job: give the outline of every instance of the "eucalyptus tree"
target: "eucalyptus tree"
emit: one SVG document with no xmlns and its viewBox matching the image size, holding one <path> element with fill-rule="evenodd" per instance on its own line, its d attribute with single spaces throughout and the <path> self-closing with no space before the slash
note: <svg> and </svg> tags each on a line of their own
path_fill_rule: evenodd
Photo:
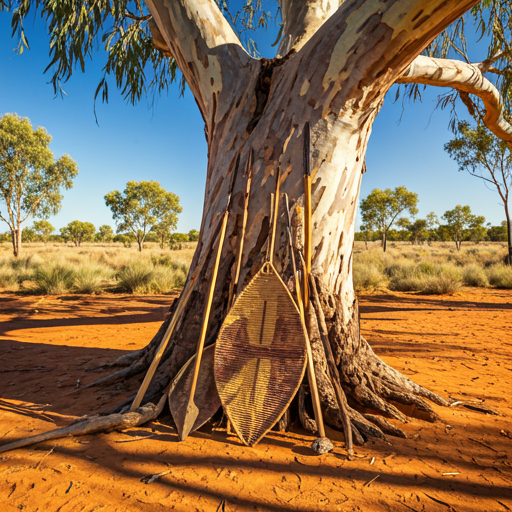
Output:
<svg viewBox="0 0 512 512">
<path fill-rule="evenodd" d="M 427 232 L 427 242 L 430 246 L 432 241 L 438 238 L 437 229 L 439 226 L 439 220 L 435 212 L 430 212 L 426 217 L 426 224 L 425 228 Z"/>
<path fill-rule="evenodd" d="M 53 84 L 57 91 L 61 80 L 68 79 L 77 65 L 82 68 L 102 33 L 108 54 L 105 73 L 96 94 L 106 100 L 110 72 L 128 99 L 137 100 L 148 88 L 165 89 L 172 79 L 181 77 L 191 90 L 203 118 L 208 149 L 206 189 L 200 235 L 190 271 L 194 273 L 199 263 L 206 261 L 188 307 L 175 330 L 147 396 L 158 396 L 195 350 L 200 328 L 196 313 L 203 309 L 213 265 L 213 246 L 218 237 L 220 220 L 231 196 L 231 206 L 226 243 L 222 254 L 207 343 L 213 342 L 227 311 L 230 286 L 235 275 L 246 185 L 241 169 L 253 151 L 252 180 L 240 279 L 246 284 L 263 265 L 270 234 L 270 198 L 279 175 L 281 190 L 290 196 L 296 248 L 301 251 L 304 125 L 311 123 L 311 142 L 313 254 L 312 275 L 320 296 L 310 313 L 311 338 L 318 340 L 317 318 L 324 315 L 344 388 L 352 403 L 401 420 L 405 417 L 392 403 L 414 404 L 432 417 L 436 416 L 424 397 L 445 405 L 448 401 L 418 385 L 378 358 L 360 332 L 358 308 L 351 277 L 355 219 L 367 145 L 374 120 L 392 84 L 419 84 L 455 88 L 462 98 L 481 98 L 485 109 L 483 120 L 495 135 L 512 142 L 512 131 L 502 114 L 503 105 L 499 91 L 485 75 L 506 68 L 509 58 L 507 37 L 494 37 L 494 27 L 502 23 L 506 35 L 509 2 L 466 0 L 279 0 L 282 28 L 276 56 L 270 59 L 259 58 L 243 46 L 237 33 L 240 18 L 229 12 L 228 3 L 220 0 L 148 0 L 129 4 L 124 0 L 59 1 L 12 1 L 14 29 L 22 29 L 22 22 L 38 5 L 50 31 Z M 485 62 L 447 58 L 456 54 L 464 25 L 459 18 L 470 9 L 475 19 L 487 21 L 482 31 L 493 30 L 493 45 Z M 146 370 L 164 332 L 165 325 L 148 346 L 117 363 L 130 365 L 102 382 L 135 375 Z M 383 434 L 375 423 L 388 432 L 400 432 L 376 415 L 364 416 L 351 407 L 350 414 L 356 440 Z M 342 423 L 324 363 L 316 368 L 326 421 L 340 429 Z M 274 262 L 287 282 L 292 275 L 287 253 L 286 216 L 278 215 Z M 241 15 L 249 27 L 257 17 L 265 23 L 266 13 L 257 13 L 260 2 L 248 0 Z M 313 343 L 317 362 L 324 361 L 319 343 Z M 511 75 L 504 72 L 499 78 L 505 86 Z"/>
<path fill-rule="evenodd" d="M 80 246 L 82 242 L 90 241 L 93 237 L 96 230 L 94 225 L 89 222 L 83 222 L 77 220 L 70 222 L 67 226 L 60 228 L 61 235 L 65 242 L 72 241 L 76 247 Z"/>
<path fill-rule="evenodd" d="M 62 198 L 61 189 L 70 189 L 73 185 L 73 179 L 78 175 L 78 167 L 68 154 L 55 160 L 49 145 L 52 138 L 43 127 L 33 128 L 29 119 L 20 117 L 15 114 L 5 114 L 0 120 L 0 199 L 5 205 L 6 211 L 0 212 L 0 219 L 8 225 L 10 230 L 14 257 L 20 254 L 22 239 L 22 225 L 30 216 L 46 218 L 60 211 Z"/>
<path fill-rule="evenodd" d="M 448 154 L 457 162 L 460 171 L 466 171 L 471 175 L 481 179 L 487 186 L 496 190 L 502 202 L 505 214 L 507 228 L 508 254 L 508 262 L 512 266 L 512 214 L 510 210 L 510 192 L 512 188 L 512 157 L 509 144 L 497 137 L 487 129 L 485 125 L 481 123 L 473 126 L 467 122 L 459 122 L 456 137 L 444 146 Z"/>
<path fill-rule="evenodd" d="M 169 240 L 171 236 L 172 231 L 176 230 L 178 220 L 177 213 L 173 212 L 167 215 L 157 224 L 152 227 L 151 232 L 155 233 L 159 243 L 160 248 L 163 249 L 165 245 Z"/>
<path fill-rule="evenodd" d="M 381 232 L 383 252 L 386 252 L 388 231 L 395 222 L 398 216 L 407 210 L 411 215 L 415 215 L 419 211 L 416 207 L 418 200 L 417 194 L 409 191 L 403 185 L 394 189 L 387 189 L 383 191 L 379 189 L 374 189 L 366 198 L 362 200 L 360 205 L 363 223 L 375 226 Z M 410 222 L 404 223 L 402 219 L 401 226 L 407 228 Z"/>
<path fill-rule="evenodd" d="M 33 224 L 33 229 L 36 234 L 39 235 L 40 239 L 46 244 L 49 238 L 49 237 L 55 230 L 54 226 L 49 222 L 45 220 L 35 221 Z"/>
<path fill-rule="evenodd" d="M 479 231 L 485 221 L 484 216 L 477 216 L 471 213 L 470 205 L 463 206 L 457 205 L 453 210 L 449 210 L 444 213 L 442 218 L 446 222 L 445 226 L 449 235 L 456 244 L 457 250 L 460 250 L 463 241 L 469 239 L 473 231 Z"/>
<path fill-rule="evenodd" d="M 97 241 L 104 242 L 108 243 L 113 241 L 114 233 L 112 227 L 109 225 L 103 225 L 98 228 L 98 231 L 95 237 Z"/>
<path fill-rule="evenodd" d="M 183 210 L 179 203 L 179 198 L 176 194 L 166 191 L 157 181 L 129 181 L 122 193 L 116 190 L 105 195 L 106 205 L 111 209 L 114 220 L 118 223 L 117 232 L 130 231 L 135 237 L 138 244 L 139 251 L 142 251 L 143 245 L 147 235 L 152 230 L 158 231 L 158 225 L 169 230 L 177 224 L 177 215 Z"/>
<path fill-rule="evenodd" d="M 197 242 L 199 238 L 199 231 L 193 229 L 189 231 L 188 236 L 188 240 L 191 242 Z"/>
</svg>

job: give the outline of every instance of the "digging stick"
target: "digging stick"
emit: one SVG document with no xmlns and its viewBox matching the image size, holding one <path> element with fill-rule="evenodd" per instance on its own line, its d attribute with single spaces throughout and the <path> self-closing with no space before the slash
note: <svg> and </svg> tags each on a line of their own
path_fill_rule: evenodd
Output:
<svg viewBox="0 0 512 512">
<path fill-rule="evenodd" d="M 183 426 L 180 431 L 178 424 L 179 437 L 181 441 L 185 440 L 191 431 L 199 413 L 199 410 L 194 402 L 194 398 L 199 372 L 201 360 L 206 334 L 217 276 L 220 260 L 229 213 L 229 201 L 226 209 L 224 215 L 216 258 L 214 266 L 206 308 L 203 320 L 202 328 L 197 348 L 196 358 L 193 378 L 186 412 Z"/>
<path fill-rule="evenodd" d="M 272 234 L 271 239 L 269 259 L 270 263 L 272 263 L 274 254 L 275 238 L 277 222 L 278 213 L 279 205 L 279 198 L 280 182 L 281 170 L 280 165 L 278 168 L 276 182 L 276 188 L 274 198 L 275 203 L 274 203 L 272 219 Z"/>
<path fill-rule="evenodd" d="M 306 121 L 304 128 L 303 164 L 304 174 L 304 188 L 305 192 L 304 201 L 304 206 L 305 210 L 304 217 L 304 254 L 306 264 L 303 284 L 304 294 L 304 306 L 307 310 L 309 306 L 309 289 L 308 276 L 311 270 L 312 246 L 312 235 L 311 218 L 312 214 L 311 201 L 311 179 L 310 156 L 310 124 Z"/>
<path fill-rule="evenodd" d="M 235 276 L 233 284 L 230 288 L 230 296 L 228 302 L 229 306 L 232 306 L 233 299 L 238 293 L 240 272 L 243 253 L 244 240 L 247 222 L 249 199 L 252 182 L 252 169 L 253 151 L 251 147 L 246 168 L 246 176 L 247 178 L 245 195 L 243 219 L 242 224 L 242 229 L 240 237 L 240 243 Z"/>
<path fill-rule="evenodd" d="M 328 337 L 328 333 L 324 315 L 313 276 L 309 275 L 311 295 L 313 301 L 319 322 L 320 334 L 324 347 L 327 363 L 327 374 L 330 379 L 334 389 L 338 404 L 345 434 L 347 450 L 349 455 L 353 455 L 353 445 L 351 421 L 348 411 L 348 406 L 346 397 L 341 385 L 334 357 Z"/>
<path fill-rule="evenodd" d="M 133 411 L 139 407 L 159 364 L 161 358 L 165 350 L 176 325 L 182 314 L 187 304 L 194 287 L 197 278 L 200 274 L 206 260 L 207 252 L 209 251 L 206 251 L 203 257 L 182 293 L 179 304 L 174 313 L 151 364 L 149 369 L 129 410 Z"/>
<path fill-rule="evenodd" d="M 320 437 L 326 437 L 319 396 L 310 341 L 307 331 L 305 320 L 303 303 L 302 302 L 300 286 L 296 266 L 293 243 L 291 231 L 291 219 L 289 207 L 288 195 L 284 193 L 288 222 L 287 229 L 292 265 L 295 281 L 297 300 L 302 323 L 305 337 L 308 363 L 307 367 L 308 371 L 308 376 L 312 397 L 315 419 Z"/>
</svg>

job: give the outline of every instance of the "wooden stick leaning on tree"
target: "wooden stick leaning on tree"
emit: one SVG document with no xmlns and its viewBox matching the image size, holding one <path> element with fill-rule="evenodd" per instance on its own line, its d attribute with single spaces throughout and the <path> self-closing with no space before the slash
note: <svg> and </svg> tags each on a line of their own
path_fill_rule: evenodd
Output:
<svg viewBox="0 0 512 512">
<path fill-rule="evenodd" d="M 235 276 L 229 291 L 230 294 L 228 302 L 230 308 L 233 305 L 234 299 L 239 292 L 239 281 L 242 259 L 243 255 L 244 241 L 247 222 L 249 199 L 252 182 L 252 171 L 253 151 L 252 147 L 249 152 L 248 163 L 247 161 L 245 176 L 247 180 L 246 185 L 244 204 L 244 208 L 242 224 L 242 229 L 240 239 L 240 243 Z"/>
<path fill-rule="evenodd" d="M 130 411 L 137 409 L 140 405 L 156 371 L 172 334 L 184 310 L 193 291 L 196 281 L 200 274 L 207 259 L 209 251 L 205 251 L 193 274 L 186 285 L 181 295 L 179 304 L 175 311 L 168 327 L 164 335 L 156 353 L 136 396 L 130 408 Z M 237 158 L 234 171 L 231 177 L 229 188 L 228 202 L 227 210 L 229 206 L 235 178 L 237 173 L 240 159 Z M 225 212 L 222 219 L 224 224 Z"/>
<path fill-rule="evenodd" d="M 320 401 L 315 372 L 311 346 L 306 326 L 305 320 L 304 309 L 302 301 L 300 284 L 297 272 L 291 229 L 291 219 L 289 205 L 288 195 L 284 193 L 288 224 L 287 229 L 290 251 L 295 282 L 297 302 L 303 326 L 306 343 L 308 364 L 307 366 L 308 376 L 312 397 L 315 419 L 320 438 L 326 438 L 325 429 L 322 414 Z M 331 443 L 330 449 L 333 448 Z"/>
<path fill-rule="evenodd" d="M 348 411 L 348 406 L 346 397 L 341 385 L 338 372 L 330 344 L 328 337 L 328 332 L 323 311 L 321 305 L 313 275 L 309 274 L 309 280 L 311 299 L 319 321 L 320 335 L 323 344 L 327 362 L 327 374 L 333 386 L 337 400 L 343 426 L 348 454 L 353 455 L 353 450 L 352 427 L 350 417 Z"/>
<path fill-rule="evenodd" d="M 311 270 L 312 246 L 312 230 L 311 219 L 312 215 L 311 194 L 311 179 L 310 156 L 310 123 L 306 122 L 304 126 L 303 158 L 304 180 L 304 240 L 304 254 L 306 265 L 304 269 L 303 294 L 304 292 L 304 306 L 306 310 L 309 306 L 309 289 L 308 276 Z"/>
<path fill-rule="evenodd" d="M 179 437 L 181 441 L 185 440 L 188 436 L 197 418 L 199 411 L 194 402 L 194 398 L 199 372 L 204 345 L 210 314 L 213 297 L 220 260 L 229 214 L 229 207 L 230 201 L 228 201 L 228 206 L 225 211 L 219 241 L 216 258 L 214 266 L 206 308 L 204 315 L 201 333 L 197 348 L 194 373 L 187 405 L 187 409 L 183 425 L 177 425 Z"/>
</svg>

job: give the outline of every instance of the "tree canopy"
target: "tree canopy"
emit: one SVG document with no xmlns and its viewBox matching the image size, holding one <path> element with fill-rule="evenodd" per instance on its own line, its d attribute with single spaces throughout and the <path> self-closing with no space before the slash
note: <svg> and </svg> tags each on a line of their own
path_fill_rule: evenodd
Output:
<svg viewBox="0 0 512 512">
<path fill-rule="evenodd" d="M 510 190 L 512 186 L 512 156 L 509 145 L 494 135 L 481 122 L 474 126 L 467 122 L 458 122 L 458 128 L 456 136 L 444 146 L 448 154 L 457 162 L 460 171 L 466 171 L 473 176 L 482 179 L 487 186 L 496 190 L 501 198 L 505 213 L 507 227 L 509 258 L 508 260 L 512 266 L 512 220 L 509 208 Z"/>
<path fill-rule="evenodd" d="M 29 120 L 13 114 L 5 114 L 0 120 L 0 198 L 5 204 L 7 213 L 0 213 L 0 219 L 7 223 L 11 231 L 14 255 L 18 256 L 21 245 L 21 225 L 30 216 L 45 218 L 55 214 L 60 210 L 62 197 L 61 188 L 70 189 L 78 172 L 78 165 L 66 154 L 55 160 L 49 145 L 52 138 L 42 126 L 34 130 Z"/>
<path fill-rule="evenodd" d="M 485 217 L 481 216 L 477 216 L 471 213 L 470 206 L 466 205 L 466 206 L 457 205 L 453 210 L 449 210 L 444 213 L 443 219 L 446 223 L 446 228 L 449 235 L 456 244 L 457 250 L 460 250 L 462 242 L 470 236 L 472 230 L 479 230 L 485 221 Z"/>
<path fill-rule="evenodd" d="M 49 222 L 45 220 L 35 221 L 33 224 L 33 229 L 40 237 L 42 241 L 46 243 L 48 240 L 49 236 L 53 233 L 55 229 L 53 225 Z"/>
<path fill-rule="evenodd" d="M 407 211 L 410 215 L 415 215 L 418 211 L 417 206 L 418 198 L 417 194 L 409 191 L 403 185 L 394 189 L 387 189 L 383 191 L 379 189 L 374 189 L 366 198 L 362 200 L 360 205 L 363 223 L 367 226 L 372 226 L 381 231 L 383 239 L 383 249 L 386 250 L 386 237 L 387 233 L 399 215 Z"/>
<path fill-rule="evenodd" d="M 45 71 L 52 72 L 50 80 L 56 93 L 62 92 L 62 83 L 68 80 L 76 69 L 85 71 L 87 60 L 91 58 L 99 40 L 103 43 L 106 56 L 102 77 L 94 95 L 108 101 L 109 94 L 109 77 L 113 78 L 118 88 L 127 101 L 135 103 L 145 96 L 167 91 L 172 82 L 179 80 L 182 93 L 186 83 L 178 68 L 176 60 L 167 45 L 144 2 L 124 0 L 99 0 L 51 2 L 43 0 L 0 0 L 0 10 L 9 10 L 12 14 L 13 36 L 17 36 L 19 53 L 30 47 L 23 25 L 28 17 L 38 15 L 45 21 L 50 38 L 49 61 Z M 481 46 L 486 45 L 486 58 L 474 65 L 473 73 L 490 76 L 490 84 L 502 98 L 504 111 L 510 112 L 510 98 L 512 54 L 509 43 L 512 39 L 512 2 L 500 0 L 481 0 L 438 35 L 423 51 L 422 55 L 433 58 L 456 59 L 473 66 L 474 54 L 481 54 Z M 283 0 L 246 0 L 242 4 L 217 0 L 213 0 L 251 55 L 259 56 L 256 40 L 246 36 L 260 28 L 266 28 L 271 18 L 282 27 L 274 46 L 283 41 Z M 452 83 L 447 86 L 455 87 L 439 97 L 438 107 L 452 109 L 451 125 L 455 129 L 458 118 L 456 108 L 458 97 L 466 106 L 470 114 L 477 120 L 483 120 L 490 109 L 486 99 L 482 99 L 476 91 L 462 90 Z M 421 98 L 421 89 L 433 84 L 419 80 L 398 80 L 405 88 L 405 97 L 415 100 Z M 468 44 L 468 40 L 478 39 L 479 44 Z"/>
<path fill-rule="evenodd" d="M 103 225 L 98 228 L 98 232 L 96 236 L 98 241 L 103 242 L 113 242 L 114 232 L 111 226 L 107 225 Z"/>
<path fill-rule="evenodd" d="M 61 235 L 65 241 L 73 241 L 75 246 L 80 246 L 82 242 L 91 241 L 95 231 L 95 227 L 92 223 L 88 222 L 83 222 L 76 220 L 71 222 L 66 226 L 60 229 Z"/>
<path fill-rule="evenodd" d="M 183 210 L 179 203 L 179 198 L 176 194 L 166 191 L 157 181 L 130 181 L 123 192 L 115 191 L 108 193 L 105 197 L 106 205 L 111 209 L 114 219 L 117 223 L 117 232 L 131 231 L 137 239 L 140 252 L 147 234 L 153 227 L 163 223 L 168 226 L 174 226 L 177 222 L 177 216 Z"/>
</svg>

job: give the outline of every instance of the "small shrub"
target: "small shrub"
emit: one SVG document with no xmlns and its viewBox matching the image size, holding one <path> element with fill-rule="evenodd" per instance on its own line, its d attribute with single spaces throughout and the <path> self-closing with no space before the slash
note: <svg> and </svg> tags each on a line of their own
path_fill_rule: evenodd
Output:
<svg viewBox="0 0 512 512">
<path fill-rule="evenodd" d="M 466 266 L 462 270 L 462 279 L 465 286 L 480 287 L 484 287 L 489 286 L 489 282 L 485 272 L 483 268 L 477 264 L 471 264 Z"/>
<path fill-rule="evenodd" d="M 181 270 L 174 271 L 167 267 L 160 266 L 155 269 L 149 288 L 152 293 L 167 293 L 184 285 L 186 277 L 186 273 Z"/>
<path fill-rule="evenodd" d="M 75 274 L 74 270 L 60 263 L 54 264 L 44 264 L 35 269 L 33 276 L 33 280 L 35 284 L 35 291 L 40 293 L 49 294 L 59 294 L 68 292 L 73 286 L 75 278 Z"/>
<path fill-rule="evenodd" d="M 384 285 L 386 280 L 385 277 L 378 268 L 367 263 L 354 263 L 353 270 L 353 280 L 355 291 L 372 291 Z"/>
<path fill-rule="evenodd" d="M 502 264 L 497 264 L 493 266 L 488 268 L 486 273 L 490 284 L 498 288 L 508 289 L 512 289 L 512 267 Z"/>
<path fill-rule="evenodd" d="M 89 294 L 97 294 L 103 292 L 108 285 L 108 280 L 111 274 L 105 266 L 95 265 L 83 265 L 77 270 L 73 290 L 78 293 Z"/>
<path fill-rule="evenodd" d="M 442 295 L 446 294 L 451 295 L 460 289 L 462 284 L 460 276 L 454 273 L 446 272 L 436 276 L 429 276 L 424 278 L 421 293 L 433 295 Z"/>
<path fill-rule="evenodd" d="M 133 264 L 124 266 L 117 274 L 117 290 L 123 293 L 142 294 L 149 293 L 151 281 L 153 280 L 154 275 L 154 271 L 152 267 L 139 263 L 135 263 Z"/>
<path fill-rule="evenodd" d="M 18 281 L 16 273 L 13 269 L 7 266 L 2 266 L 0 269 L 0 288 L 6 290 L 16 290 L 17 288 Z"/>
<path fill-rule="evenodd" d="M 405 276 L 395 275 L 391 280 L 389 284 L 389 289 L 396 291 L 421 291 L 424 286 L 424 280 L 420 274 Z"/>
<path fill-rule="evenodd" d="M 153 255 L 153 253 L 150 257 L 152 265 L 155 266 L 161 266 L 168 267 L 172 265 L 173 263 L 173 259 L 170 255 L 166 254 Z"/>
</svg>

